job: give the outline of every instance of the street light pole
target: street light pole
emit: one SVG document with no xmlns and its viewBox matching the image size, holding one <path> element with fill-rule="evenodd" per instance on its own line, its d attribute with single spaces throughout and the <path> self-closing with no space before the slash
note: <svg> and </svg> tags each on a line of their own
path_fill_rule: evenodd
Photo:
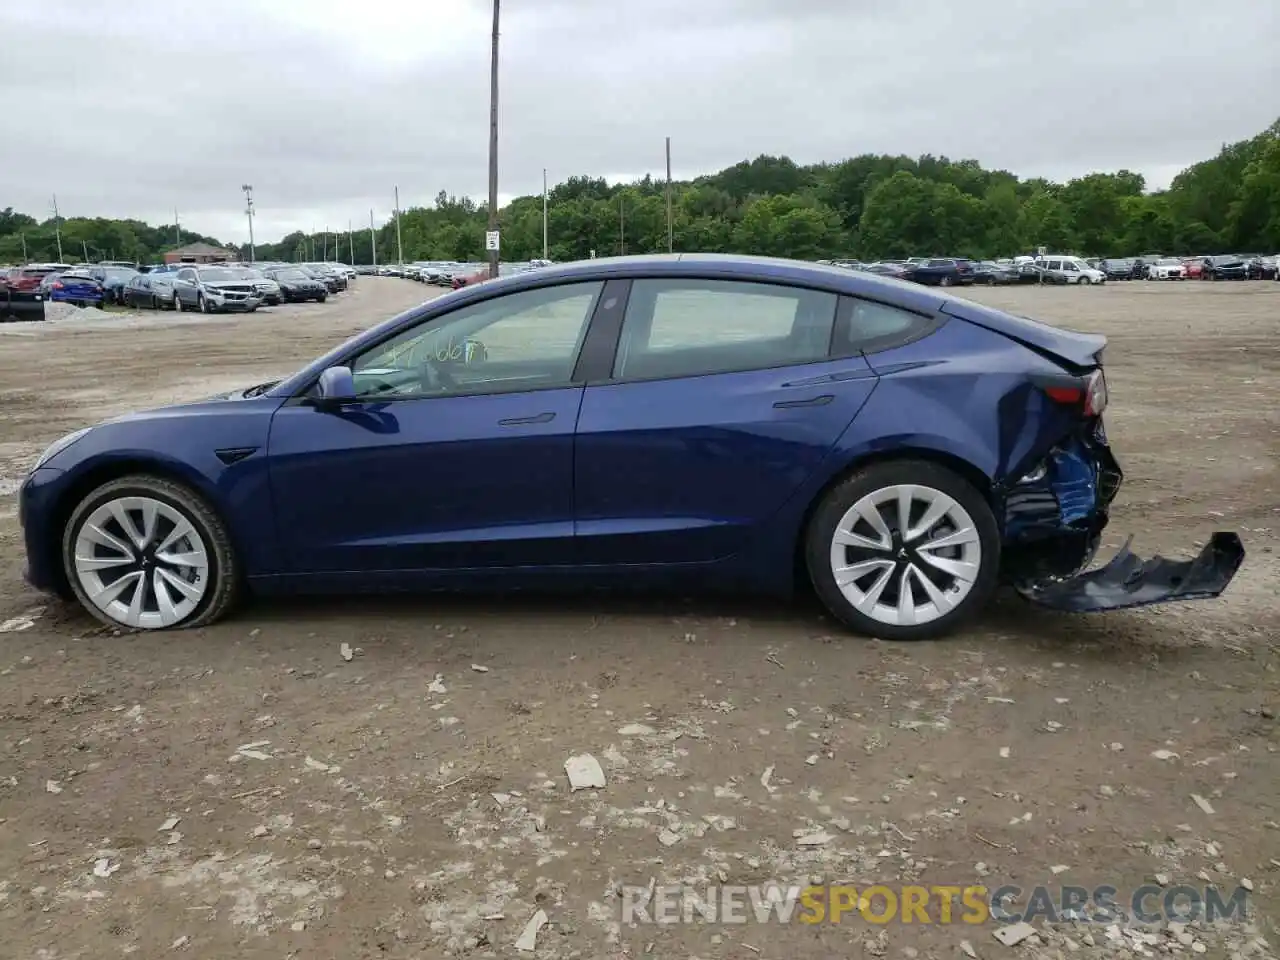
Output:
<svg viewBox="0 0 1280 960">
<path fill-rule="evenodd" d="M 370 224 L 371 254 L 372 264 L 375 274 L 377 265 L 376 246 L 376 237 L 374 227 L 374 216 L 372 208 L 370 211 Z"/>
<path fill-rule="evenodd" d="M 488 233 L 492 236 L 498 233 L 498 105 L 500 0 L 493 0 L 492 36 L 491 41 L 491 78 L 489 162 Z M 495 244 L 488 252 L 490 278 L 498 278 L 500 253 Z"/>
<path fill-rule="evenodd" d="M 57 204 L 56 195 L 55 193 L 52 198 L 55 227 L 55 233 L 59 263 L 63 263 L 63 253 L 60 232 L 60 221 Z"/>
<path fill-rule="evenodd" d="M 250 263 L 255 262 L 255 250 L 253 224 L 254 212 L 254 203 L 252 193 L 253 189 L 252 185 L 246 184 L 241 186 L 246 196 L 246 212 L 248 220 L 250 256 Z"/>
<path fill-rule="evenodd" d="M 671 165 L 671 138 L 667 137 L 665 142 L 666 156 L 666 179 L 665 196 L 667 223 L 667 245 L 669 254 L 673 252 L 673 219 Z"/>
<path fill-rule="evenodd" d="M 348 227 L 349 253 L 350 263 L 353 267 L 356 262 L 354 252 L 354 246 L 351 222 L 349 218 Z"/>
<path fill-rule="evenodd" d="M 625 255 L 625 217 L 624 206 L 625 200 L 624 196 L 620 191 L 619 196 L 619 227 L 620 235 L 619 256 Z"/>
<path fill-rule="evenodd" d="M 402 268 L 404 263 L 400 218 L 400 208 L 398 192 L 398 186 L 394 187 L 395 211 L 395 216 L 398 258 L 398 263 Z"/>
<path fill-rule="evenodd" d="M 548 254 L 548 204 L 547 173 L 546 168 L 543 168 L 543 183 L 542 238 L 542 258 L 545 260 L 549 259 Z"/>
</svg>

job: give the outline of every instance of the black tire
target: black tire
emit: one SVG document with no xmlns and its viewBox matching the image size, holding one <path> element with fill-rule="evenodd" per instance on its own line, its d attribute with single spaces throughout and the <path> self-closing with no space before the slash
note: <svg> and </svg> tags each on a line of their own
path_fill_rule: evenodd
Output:
<svg viewBox="0 0 1280 960">
<path fill-rule="evenodd" d="M 197 297 L 197 308 L 200 313 L 204 314 L 208 314 L 212 312 L 203 293 L 199 293 Z"/>
<path fill-rule="evenodd" d="M 327 298 L 327 293 L 320 293 L 316 298 L 316 302 L 321 303 L 326 302 Z"/>
<path fill-rule="evenodd" d="M 206 544 L 210 563 L 209 574 L 212 583 L 200 603 L 185 619 L 166 629 L 188 629 L 206 626 L 225 616 L 238 600 L 240 591 L 240 573 L 237 559 L 224 523 L 202 497 L 184 485 L 162 478 L 140 474 L 109 481 L 92 491 L 76 505 L 63 531 L 62 554 L 64 570 L 75 597 L 86 611 L 105 624 L 124 631 L 141 632 L 115 621 L 98 609 L 87 597 L 74 567 L 74 548 L 81 527 L 93 510 L 106 501 L 123 496 L 144 496 L 160 500 L 179 510 L 196 529 Z"/>
<path fill-rule="evenodd" d="M 899 460 L 871 464 L 858 470 L 830 490 L 818 505 L 805 532 L 805 559 L 810 578 L 821 601 L 834 617 L 856 633 L 889 640 L 912 641 L 934 638 L 951 632 L 982 610 L 998 585 L 1001 547 L 1000 533 L 992 510 L 984 495 L 966 480 L 947 468 L 929 461 Z M 830 561 L 832 539 L 840 520 L 851 507 L 868 494 L 900 483 L 928 487 L 945 494 L 961 505 L 973 521 L 981 549 L 979 571 L 968 594 L 950 611 L 927 623 L 907 626 L 882 623 L 858 611 L 844 595 L 836 584 Z"/>
<path fill-rule="evenodd" d="M 175 291 L 173 299 L 173 310 L 178 313 L 184 312 L 184 308 L 180 297 Z"/>
</svg>

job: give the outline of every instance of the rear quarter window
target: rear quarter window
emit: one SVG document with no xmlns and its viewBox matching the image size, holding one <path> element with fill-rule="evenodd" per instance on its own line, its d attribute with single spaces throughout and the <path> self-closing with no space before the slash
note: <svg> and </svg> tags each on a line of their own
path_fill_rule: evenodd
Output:
<svg viewBox="0 0 1280 960">
<path fill-rule="evenodd" d="M 833 357 L 846 357 L 883 350 L 906 344 L 926 336 L 938 328 L 943 321 L 934 316 L 917 313 L 898 307 L 873 301 L 844 296 L 841 301 L 833 333 L 831 353 Z"/>
</svg>

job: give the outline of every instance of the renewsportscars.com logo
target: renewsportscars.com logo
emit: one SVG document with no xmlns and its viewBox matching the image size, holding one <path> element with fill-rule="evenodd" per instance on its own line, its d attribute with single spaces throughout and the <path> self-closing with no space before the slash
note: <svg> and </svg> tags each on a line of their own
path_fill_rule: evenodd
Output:
<svg viewBox="0 0 1280 960">
<path fill-rule="evenodd" d="M 623 886 L 621 898 L 621 921 L 628 924 L 720 923 L 725 924 L 820 924 L 859 920 L 874 924 L 966 924 L 1030 922 L 1039 919 L 1052 923 L 1067 920 L 1105 924 L 1130 918 L 1140 923 L 1247 920 L 1249 891 L 1240 886 L 1227 893 L 1212 885 L 1202 887 L 1142 885 L 1123 895 L 1120 888 L 1106 884 L 1088 888 L 1082 886 L 954 885 L 848 885 L 807 886 L 769 883 L 760 885 L 675 885 Z"/>
</svg>

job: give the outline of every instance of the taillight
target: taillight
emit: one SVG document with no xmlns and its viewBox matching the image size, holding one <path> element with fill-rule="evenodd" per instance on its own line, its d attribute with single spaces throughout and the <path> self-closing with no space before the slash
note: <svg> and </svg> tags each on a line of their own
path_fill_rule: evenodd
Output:
<svg viewBox="0 0 1280 960">
<path fill-rule="evenodd" d="M 53 289 L 63 289 L 64 285 L 61 281 L 56 281 L 51 284 Z"/>
<path fill-rule="evenodd" d="M 1060 404 L 1079 407 L 1085 417 L 1100 416 L 1107 406 L 1108 395 L 1104 372 L 1099 368 L 1084 378 L 1054 378 L 1042 384 L 1042 389 L 1049 398 Z"/>
</svg>

